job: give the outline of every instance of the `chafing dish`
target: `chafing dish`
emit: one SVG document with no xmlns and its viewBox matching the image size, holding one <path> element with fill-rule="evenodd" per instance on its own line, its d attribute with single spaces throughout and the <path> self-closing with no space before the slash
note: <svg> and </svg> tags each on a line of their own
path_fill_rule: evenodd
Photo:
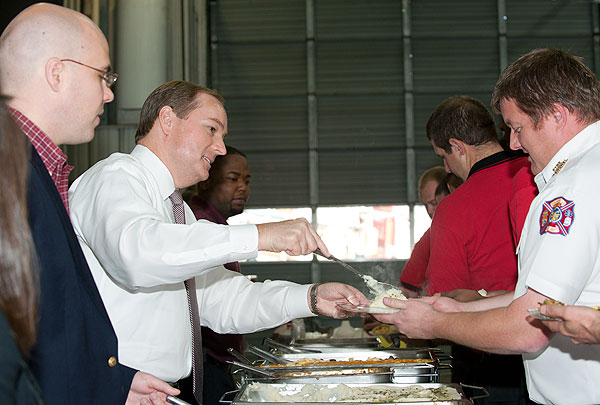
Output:
<svg viewBox="0 0 600 405">
<path fill-rule="evenodd" d="M 287 372 L 275 373 L 268 375 L 263 375 L 252 372 L 241 373 L 240 382 L 268 382 L 291 383 L 426 383 L 439 381 L 439 373 L 435 367 L 431 365 L 420 365 L 413 367 L 402 367 L 388 368 L 384 367 L 376 368 L 364 368 L 342 369 L 324 370 L 317 372 L 311 370 L 295 372 Z M 233 370 L 236 375 L 239 370 Z"/>
<path fill-rule="evenodd" d="M 221 399 L 220 403 L 228 403 L 237 405 L 254 403 L 265 404 L 279 404 L 283 403 L 310 404 L 338 402 L 345 403 L 414 404 L 422 405 L 426 404 L 437 405 L 444 404 L 465 405 L 472 404 L 471 400 L 466 397 L 460 385 L 432 383 L 428 384 L 363 384 L 359 383 L 337 384 L 301 384 L 245 383 L 238 391 L 227 393 Z M 229 396 L 233 396 L 233 400 L 226 400 Z"/>
<path fill-rule="evenodd" d="M 250 381 L 290 382 L 302 383 L 315 382 L 340 383 L 423 383 L 439 381 L 439 369 L 450 365 L 440 365 L 436 356 L 432 350 L 399 349 L 385 351 L 377 350 L 357 352 L 297 353 L 289 353 L 278 356 L 281 360 L 279 364 L 248 365 L 232 362 L 239 369 L 233 370 L 236 374 L 241 373 L 241 381 Z"/>
</svg>

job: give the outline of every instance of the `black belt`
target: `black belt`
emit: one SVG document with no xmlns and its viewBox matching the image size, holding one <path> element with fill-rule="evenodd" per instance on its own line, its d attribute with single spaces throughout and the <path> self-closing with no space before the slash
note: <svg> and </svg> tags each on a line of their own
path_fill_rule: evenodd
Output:
<svg viewBox="0 0 600 405">
<path fill-rule="evenodd" d="M 190 374 L 189 376 L 181 379 L 171 384 L 173 387 L 181 390 L 183 387 L 183 389 L 188 388 L 191 390 L 192 384 L 192 375 Z"/>
</svg>

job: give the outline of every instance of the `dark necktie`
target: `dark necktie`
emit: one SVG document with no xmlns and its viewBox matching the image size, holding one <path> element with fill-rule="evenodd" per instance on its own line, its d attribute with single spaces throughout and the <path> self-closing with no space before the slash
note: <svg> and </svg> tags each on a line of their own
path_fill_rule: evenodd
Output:
<svg viewBox="0 0 600 405">
<path fill-rule="evenodd" d="M 196 291 L 195 278 L 192 277 L 184 282 L 186 288 L 190 318 L 192 333 L 192 377 L 193 393 L 198 404 L 202 405 L 203 370 L 201 326 L 199 316 Z M 185 224 L 185 214 L 182 197 L 179 190 L 175 190 L 169 197 L 172 203 L 175 223 L 180 224 Z"/>
</svg>

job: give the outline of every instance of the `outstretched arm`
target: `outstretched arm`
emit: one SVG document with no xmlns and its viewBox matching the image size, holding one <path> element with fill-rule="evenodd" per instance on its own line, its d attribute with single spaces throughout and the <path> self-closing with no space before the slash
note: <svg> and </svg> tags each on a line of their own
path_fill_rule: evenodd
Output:
<svg viewBox="0 0 600 405">
<path fill-rule="evenodd" d="M 311 290 L 315 285 L 302 285 L 282 280 L 258 282 L 251 282 L 241 274 L 218 267 L 203 275 L 196 277 L 197 293 L 201 309 L 200 313 L 202 325 L 206 326 L 219 333 L 248 333 L 278 326 L 292 319 L 315 316 L 311 308 Z M 344 317 L 349 316 L 337 309 L 336 302 L 343 302 L 355 304 L 365 304 L 369 302 L 363 294 L 353 287 L 338 283 L 324 283 L 317 290 L 317 312 L 334 317 Z"/>
<path fill-rule="evenodd" d="M 463 345 L 490 352 L 505 354 L 535 352 L 541 349 L 547 345 L 552 334 L 546 330 L 540 328 L 538 323 L 529 323 L 527 309 L 536 307 L 538 301 L 543 301 L 546 297 L 529 288 L 526 294 L 513 301 L 508 305 L 488 310 L 481 310 L 477 312 L 439 312 L 433 307 L 440 304 L 434 301 L 433 305 L 422 300 L 414 300 L 402 301 L 402 310 L 397 313 L 388 315 L 375 315 L 382 322 L 395 324 L 400 332 L 412 338 L 431 339 L 439 338 L 450 340 Z M 472 305 L 486 301 L 496 302 L 502 296 L 461 304 L 465 305 Z"/>
</svg>

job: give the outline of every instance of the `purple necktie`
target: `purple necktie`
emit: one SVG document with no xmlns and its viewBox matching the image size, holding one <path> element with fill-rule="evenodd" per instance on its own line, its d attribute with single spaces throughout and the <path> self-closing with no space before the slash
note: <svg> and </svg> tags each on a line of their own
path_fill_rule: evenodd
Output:
<svg viewBox="0 0 600 405">
<path fill-rule="evenodd" d="M 199 405 L 202 405 L 203 370 L 201 326 L 199 316 L 196 291 L 195 278 L 192 277 L 184 282 L 186 288 L 190 318 L 192 333 L 192 371 L 193 393 L 195 398 Z M 175 222 L 177 224 L 185 224 L 185 213 L 181 193 L 176 189 L 169 197 L 172 203 Z"/>
</svg>

